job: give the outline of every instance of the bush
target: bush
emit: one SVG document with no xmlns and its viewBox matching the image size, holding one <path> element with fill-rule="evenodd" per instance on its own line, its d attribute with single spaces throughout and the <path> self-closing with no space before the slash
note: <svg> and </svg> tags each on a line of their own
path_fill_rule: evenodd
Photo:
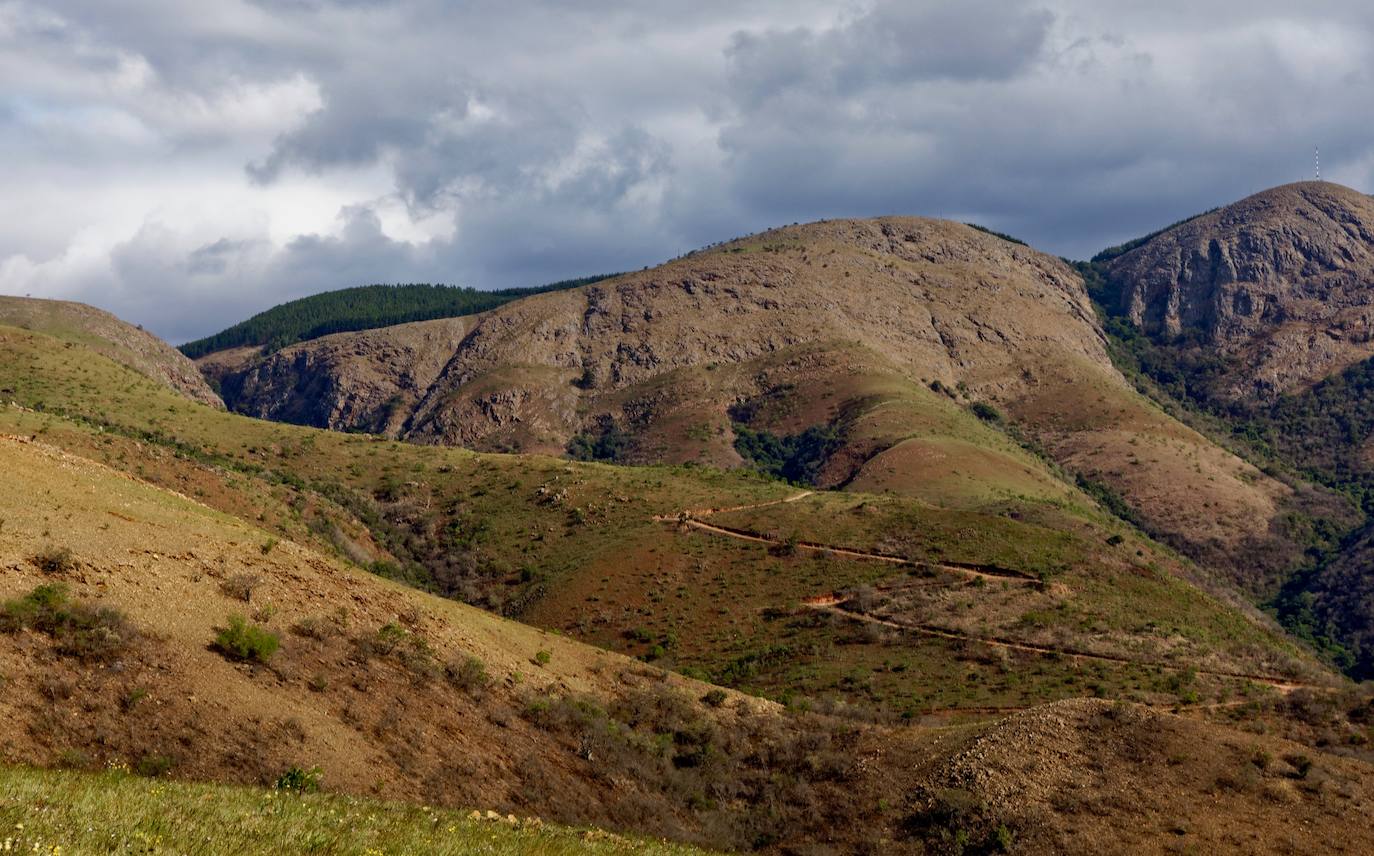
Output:
<svg viewBox="0 0 1374 856">
<path fill-rule="evenodd" d="M 490 683 L 490 677 L 483 662 L 472 655 L 460 660 L 454 660 L 447 664 L 444 671 L 445 676 L 449 683 L 456 688 L 471 693 L 476 693 L 485 689 Z"/>
<path fill-rule="evenodd" d="M 173 765 L 173 760 L 166 756 L 156 755 L 144 755 L 136 762 L 134 770 L 138 775 L 153 778 L 162 777 L 170 771 Z"/>
<path fill-rule="evenodd" d="M 231 659 L 263 663 L 267 663 L 280 646 L 280 639 L 278 635 L 261 627 L 250 624 L 242 615 L 229 615 L 227 626 L 218 630 L 213 647 Z"/>
<path fill-rule="evenodd" d="M 551 662 L 552 654 L 546 650 L 540 650 L 535 654 L 534 661 L 538 666 L 546 666 Z"/>
<path fill-rule="evenodd" d="M 231 598 L 247 602 L 251 601 L 253 593 L 263 580 L 256 574 L 239 574 L 222 581 L 220 588 L 221 592 Z"/>
<path fill-rule="evenodd" d="M 711 707 L 719 708 L 724 704 L 727 699 L 727 693 L 723 690 L 718 688 L 708 691 L 701 699 L 701 701 Z"/>
<path fill-rule="evenodd" d="M 416 679 L 427 680 L 437 675 L 438 670 L 433 651 L 425 637 L 410 632 L 394 622 L 390 622 L 371 634 L 354 639 L 355 656 L 359 661 L 365 662 L 373 658 L 394 656 Z"/>
<path fill-rule="evenodd" d="M 993 406 L 987 403 L 979 401 L 972 404 L 970 409 L 973 414 L 982 421 L 993 423 L 1000 423 L 1004 420 L 1002 414 Z"/>
<path fill-rule="evenodd" d="M 31 630 L 49 635 L 56 641 L 59 653 L 87 661 L 107 662 L 113 660 L 126 650 L 137 636 L 137 632 L 123 615 L 115 609 L 70 602 L 65 587 L 59 584 L 44 584 L 23 597 L 0 604 L 0 632 L 14 633 L 23 630 Z"/>
<path fill-rule="evenodd" d="M 322 777 L 319 767 L 312 767 L 308 769 L 303 769 L 297 766 L 293 766 L 281 774 L 275 782 L 275 790 L 290 791 L 297 793 L 304 793 L 315 792 L 319 790 Z"/>
<path fill-rule="evenodd" d="M 31 558 L 32 564 L 39 570 L 44 573 L 53 575 L 67 573 L 75 569 L 77 563 L 70 549 L 66 547 L 48 546 Z"/>
</svg>

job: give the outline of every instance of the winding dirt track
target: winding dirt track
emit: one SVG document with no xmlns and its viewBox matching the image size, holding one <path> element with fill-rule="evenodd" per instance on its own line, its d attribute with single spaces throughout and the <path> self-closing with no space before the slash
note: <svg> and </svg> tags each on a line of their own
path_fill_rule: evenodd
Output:
<svg viewBox="0 0 1374 856">
<path fill-rule="evenodd" d="M 813 494 L 812 490 L 801 492 L 786 498 L 755 504 L 683 511 L 675 515 L 655 515 L 655 521 L 685 526 L 713 534 L 749 542 L 825 553 L 860 560 L 881 562 L 895 565 L 922 564 L 960 576 L 1043 586 L 1043 582 L 1037 578 L 1007 570 L 938 563 L 919 563 L 904 557 L 804 541 L 786 541 L 751 531 L 708 523 L 701 518 L 721 513 L 748 510 L 795 502 Z M 969 635 L 921 624 L 901 622 L 842 609 L 844 599 L 835 593 L 803 601 L 804 608 L 829 612 L 850 619 L 926 636 L 1045 656 L 1060 656 L 1083 660 L 1157 668 L 1178 672 L 1185 671 L 1192 667 L 1148 661 L 1135 660 L 1128 657 L 1048 647 L 1001 638 Z M 1196 674 L 1226 679 L 1245 680 L 1271 687 L 1286 694 L 1298 689 L 1331 690 L 1327 686 L 1264 675 L 1213 670 L 1193 669 Z"/>
<path fill-rule="evenodd" d="M 741 506 L 683 511 L 675 515 L 658 515 L 654 517 L 656 521 L 681 525 L 739 540 L 779 547 L 817 552 L 861 560 L 881 562 L 896 565 L 922 565 L 964 577 L 1016 583 L 1041 587 L 1043 582 L 1035 577 L 1013 571 L 982 566 L 914 561 L 906 557 L 830 545 L 809 541 L 788 541 L 743 529 L 713 524 L 701 519 L 716 514 L 755 509 L 794 502 L 811 495 L 812 491 L 805 491 L 780 500 Z"/>
<path fill-rule="evenodd" d="M 1186 671 L 1192 667 L 1137 660 L 1126 657 L 1042 646 L 994 637 L 986 637 L 963 634 L 926 625 L 896 621 L 843 609 L 841 605 L 844 601 L 836 595 L 812 599 L 802 603 L 806 608 L 828 612 L 853 620 L 927 636 L 1046 656 L 1060 656 L 1074 659 L 1155 668 L 1178 672 Z M 1195 674 L 1228 679 L 1245 680 L 1269 686 L 1285 693 L 1300 689 L 1329 689 L 1322 685 L 1257 674 L 1193 668 Z"/>
</svg>

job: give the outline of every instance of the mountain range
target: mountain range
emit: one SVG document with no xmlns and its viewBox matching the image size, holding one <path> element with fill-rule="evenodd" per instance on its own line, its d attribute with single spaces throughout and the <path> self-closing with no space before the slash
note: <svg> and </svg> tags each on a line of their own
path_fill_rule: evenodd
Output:
<svg viewBox="0 0 1374 856">
<path fill-rule="evenodd" d="M 1361 821 L 1374 797 L 1374 697 L 1356 682 L 1374 673 L 1373 403 L 1374 200 L 1336 184 L 1311 182 L 1272 189 L 1076 263 L 975 226 L 915 217 L 820 221 L 728 241 L 643 271 L 506 296 L 473 314 L 408 321 L 327 296 L 256 324 L 291 335 L 221 334 L 179 351 L 104 312 L 76 304 L 0 297 L 0 453 L 14 489 L 0 493 L 0 705 L 5 762 L 262 786 L 318 779 L 328 791 L 603 828 L 629 848 L 665 838 L 689 847 L 786 852 L 1358 852 L 1374 848 Z"/>
</svg>

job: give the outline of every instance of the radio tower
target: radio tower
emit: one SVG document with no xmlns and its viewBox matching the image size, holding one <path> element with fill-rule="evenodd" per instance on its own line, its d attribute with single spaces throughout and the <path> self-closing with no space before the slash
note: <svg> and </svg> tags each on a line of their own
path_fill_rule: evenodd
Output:
<svg viewBox="0 0 1374 856">
<path fill-rule="evenodd" d="M 1320 168 L 1319 147 L 1314 149 L 1314 157 L 1316 168 L 1316 181 L 1321 182 L 1320 173 Z"/>
</svg>

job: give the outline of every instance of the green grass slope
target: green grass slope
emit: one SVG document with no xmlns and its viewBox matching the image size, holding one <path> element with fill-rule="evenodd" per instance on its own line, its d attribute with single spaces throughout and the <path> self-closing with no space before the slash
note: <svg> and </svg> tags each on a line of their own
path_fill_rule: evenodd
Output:
<svg viewBox="0 0 1374 856">
<path fill-rule="evenodd" d="M 705 852 L 692 847 L 626 838 L 597 830 L 576 830 L 544 824 L 536 819 L 439 809 L 338 795 L 146 779 L 118 769 L 94 774 L 0 766 L 0 851 L 51 854 L 135 853 L 203 856 L 273 852 L 327 854 L 331 856 L 378 856 L 382 854 L 548 854 L 657 854 L 683 856 Z"/>
</svg>

